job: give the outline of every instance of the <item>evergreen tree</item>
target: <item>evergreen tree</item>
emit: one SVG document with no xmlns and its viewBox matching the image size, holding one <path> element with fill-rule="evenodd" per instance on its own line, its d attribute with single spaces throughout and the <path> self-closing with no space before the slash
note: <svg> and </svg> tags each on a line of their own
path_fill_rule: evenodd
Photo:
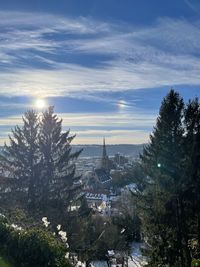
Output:
<svg viewBox="0 0 200 267">
<path fill-rule="evenodd" d="M 50 108 L 43 113 L 42 118 L 40 126 L 40 149 L 42 156 L 42 164 L 43 168 L 41 178 L 42 201 L 41 202 L 45 211 L 49 207 L 53 207 L 58 208 L 59 206 L 59 211 L 63 213 L 67 211 L 67 206 L 68 208 L 77 197 L 81 187 L 80 178 L 75 175 L 75 161 L 81 152 L 82 151 L 74 152 L 73 154 L 72 150 L 71 143 L 75 136 L 76 135 L 70 136 L 70 131 L 62 132 L 62 120 L 59 120 L 57 116 L 54 113 L 53 107 L 48 107 Z"/>
<path fill-rule="evenodd" d="M 31 209 L 35 206 L 36 202 L 36 192 L 35 192 L 38 181 L 39 175 L 39 160 L 40 160 L 38 139 L 39 131 L 39 126 L 37 113 L 32 110 L 25 113 L 24 117 L 22 117 L 23 123 L 23 127 L 16 126 L 12 131 L 12 136 L 9 135 L 10 145 L 5 145 L 4 148 L 0 163 L 5 173 L 7 173 L 14 181 L 15 187 L 12 193 L 18 192 L 18 198 L 21 194 L 21 197 L 26 201 L 24 202 L 29 204 L 29 208 Z M 26 193 L 28 188 L 28 195 Z"/>
<path fill-rule="evenodd" d="M 195 256 L 200 257 L 200 210 L 199 206 L 200 200 L 200 104 L 197 98 L 189 102 L 185 110 L 185 132 L 186 130 L 185 139 L 185 165 L 186 175 L 188 179 L 187 188 L 186 193 L 185 191 L 185 196 L 187 200 L 186 205 L 187 203 L 187 213 L 189 220 L 188 224 L 189 224 L 191 235 L 198 240 L 198 255 Z"/>
<path fill-rule="evenodd" d="M 67 209 L 78 197 L 82 186 L 80 181 L 80 177 L 75 175 L 75 161 L 82 151 L 72 152 L 71 143 L 75 136 L 70 136 L 70 131 L 62 132 L 62 121 L 54 114 L 53 107 L 51 107 L 42 113 L 40 121 L 36 111 L 27 111 L 23 118 L 23 127 L 16 126 L 12 131 L 12 135 L 9 136 L 10 144 L 5 146 L 0 160 L 0 164 L 5 174 L 10 176 L 13 182 L 12 195 L 23 208 L 27 208 L 27 202 L 30 213 L 36 212 L 43 213 L 50 215 L 52 210 L 48 214 L 48 210 L 52 209 L 55 211 L 54 218 L 58 218 L 58 213 L 63 215 L 67 213 Z"/>
<path fill-rule="evenodd" d="M 142 157 L 142 164 L 147 177 L 146 181 L 147 185 L 143 193 L 144 207 L 145 212 L 143 218 L 146 229 L 146 234 L 152 247 L 150 256 L 152 265 L 149 266 L 155 266 L 169 264 L 169 266 L 189 266 L 191 260 L 188 247 L 188 238 L 186 228 L 185 230 L 186 223 L 183 194 L 185 190 L 185 184 L 186 175 L 183 174 L 184 167 L 183 162 L 184 155 L 183 142 L 184 129 L 182 124 L 184 111 L 184 106 L 183 99 L 172 89 L 164 99 L 161 106 L 156 126 L 150 137 L 150 142 L 144 150 Z"/>
</svg>

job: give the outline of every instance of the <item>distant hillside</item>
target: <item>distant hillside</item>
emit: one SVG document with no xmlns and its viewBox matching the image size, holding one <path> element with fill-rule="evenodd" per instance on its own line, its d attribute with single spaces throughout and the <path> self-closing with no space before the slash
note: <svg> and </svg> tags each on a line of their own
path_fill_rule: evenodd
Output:
<svg viewBox="0 0 200 267">
<path fill-rule="evenodd" d="M 144 144 L 137 145 L 127 144 L 121 144 L 117 145 L 106 145 L 108 155 L 110 156 L 114 156 L 117 153 L 127 156 L 137 157 L 142 151 Z M 76 150 L 83 148 L 83 152 L 82 152 L 80 157 L 100 157 L 102 154 L 102 145 L 73 145 L 73 149 Z"/>
<path fill-rule="evenodd" d="M 142 151 L 144 144 L 137 145 L 127 144 L 121 144 L 117 145 L 106 145 L 107 152 L 109 156 L 113 156 L 117 153 L 127 156 L 137 157 Z M 102 145 L 72 145 L 74 151 L 78 150 L 82 148 L 83 148 L 83 152 L 81 153 L 80 157 L 101 157 L 102 153 Z M 0 146 L 0 154 L 1 152 L 3 148 L 4 147 Z"/>
</svg>

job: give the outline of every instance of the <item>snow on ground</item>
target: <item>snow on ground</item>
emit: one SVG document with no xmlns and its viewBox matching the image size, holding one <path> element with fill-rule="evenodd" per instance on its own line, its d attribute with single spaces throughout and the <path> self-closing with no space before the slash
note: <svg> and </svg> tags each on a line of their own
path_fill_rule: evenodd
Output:
<svg viewBox="0 0 200 267">
<path fill-rule="evenodd" d="M 146 265 L 144 264 L 147 264 L 146 260 L 144 256 L 142 256 L 141 251 L 140 249 L 143 244 L 142 243 L 134 242 L 133 241 L 131 248 L 131 255 L 128 260 L 128 266 L 131 267 L 142 267 Z"/>
<path fill-rule="evenodd" d="M 142 256 L 141 252 L 141 248 L 143 245 L 143 243 L 133 242 L 131 246 L 131 254 L 128 259 L 128 267 L 142 267 L 146 265 L 144 264 L 147 264 L 146 260 L 144 256 Z M 108 265 L 106 261 L 94 261 L 90 262 L 91 267 L 108 267 Z"/>
<path fill-rule="evenodd" d="M 106 261 L 93 261 L 90 263 L 91 267 L 108 267 L 108 265 Z"/>
</svg>

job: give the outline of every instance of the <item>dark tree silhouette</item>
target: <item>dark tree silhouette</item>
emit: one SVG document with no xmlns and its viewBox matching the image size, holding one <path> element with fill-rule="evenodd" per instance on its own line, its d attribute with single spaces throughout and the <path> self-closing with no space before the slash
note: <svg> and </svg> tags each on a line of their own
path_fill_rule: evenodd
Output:
<svg viewBox="0 0 200 267">
<path fill-rule="evenodd" d="M 10 178 L 14 180 L 14 189 L 12 193 L 15 194 L 17 193 L 18 197 L 22 197 L 24 199 L 25 195 L 26 195 L 25 202 L 29 204 L 29 208 L 32 209 L 34 208 L 36 200 L 36 188 L 38 184 L 40 163 L 39 142 L 39 125 L 38 116 L 36 112 L 32 110 L 26 112 L 22 118 L 23 122 L 23 127 L 16 126 L 12 131 L 12 135 L 9 136 L 10 145 L 5 145 L 1 158 L 0 164 L 4 171 L 4 172 L 8 174 Z M 26 192 L 28 192 L 27 196 Z"/>
</svg>

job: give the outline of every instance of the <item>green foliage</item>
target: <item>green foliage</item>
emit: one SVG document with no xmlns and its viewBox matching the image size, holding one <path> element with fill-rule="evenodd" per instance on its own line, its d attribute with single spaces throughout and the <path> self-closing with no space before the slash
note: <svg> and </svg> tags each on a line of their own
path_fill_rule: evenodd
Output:
<svg viewBox="0 0 200 267">
<path fill-rule="evenodd" d="M 200 266 L 200 259 L 196 259 L 192 261 L 191 267 Z"/>
<path fill-rule="evenodd" d="M 88 248 L 87 249 L 89 254 L 91 258 L 101 259 L 105 259 L 105 255 L 106 255 L 108 250 L 113 250 L 111 249 L 117 250 L 124 249 L 125 241 L 119 230 L 117 226 L 113 224 L 112 220 L 107 218 L 103 218 L 102 216 L 94 216 L 88 225 L 87 232 L 87 240 L 89 240 Z"/>
<path fill-rule="evenodd" d="M 90 215 L 86 218 L 82 219 L 79 218 L 77 221 L 73 221 L 73 228 L 72 233 L 77 233 L 69 237 L 70 243 L 70 247 L 73 251 L 77 252 L 82 260 L 92 260 L 96 259 L 98 260 L 105 259 L 108 250 L 117 249 L 115 250 L 126 249 L 126 241 L 124 235 L 120 234 L 121 229 L 117 225 L 112 222 L 111 218 L 106 218 L 102 216 L 98 215 Z"/>
<path fill-rule="evenodd" d="M 0 224 L 0 253 L 13 262 L 14 266 L 25 267 L 33 267 L 31 266 L 43 267 L 47 266 L 52 267 L 69 267 L 70 263 L 65 259 L 66 249 L 65 245 L 58 240 L 50 233 L 37 228 L 28 230 L 23 230 L 19 231 L 14 229 L 6 223 L 1 221 Z"/>
<path fill-rule="evenodd" d="M 43 217 L 44 213 L 50 217 L 62 217 L 67 208 L 73 200 L 77 198 L 81 188 L 81 184 L 79 183 L 80 177 L 76 177 L 75 172 L 75 161 L 82 151 L 72 152 L 71 143 L 75 136 L 70 136 L 70 131 L 62 132 L 62 122 L 54 112 L 53 107 L 49 107 L 40 117 L 35 111 L 27 111 L 23 118 L 23 123 L 22 127 L 16 126 L 12 131 L 12 135 L 9 137 L 10 141 L 10 145 L 5 145 L 3 153 L 0 157 L 0 165 L 3 170 L 10 178 L 11 184 L 9 187 L 11 189 L 10 198 L 6 200 L 8 206 L 12 207 L 12 204 L 17 206 L 29 212 L 30 216 L 36 216 L 39 212 Z"/>
<path fill-rule="evenodd" d="M 120 172 L 116 172 L 112 174 L 112 180 L 111 185 L 114 189 L 118 189 L 123 187 L 132 182 L 132 178 L 131 180 L 130 176 L 128 176 L 127 172 L 123 172 L 123 174 L 120 170 Z"/>
<path fill-rule="evenodd" d="M 140 200 L 141 210 L 140 216 L 143 223 L 143 230 L 145 235 L 148 239 L 149 254 L 149 266 L 166 266 L 164 265 L 187 267 L 191 265 L 191 252 L 188 244 L 191 236 L 197 239 L 198 244 L 200 244 L 200 210 L 199 208 L 200 194 L 200 107 L 197 99 L 191 101 L 185 108 L 182 97 L 172 89 L 162 102 L 158 119 L 150 138 L 150 142 L 145 148 L 141 157 L 143 170 L 145 174 L 145 178 L 142 182 L 138 181 L 138 189 L 140 187 L 138 198 Z"/>
<path fill-rule="evenodd" d="M 9 136 L 10 146 L 5 145 L 1 159 L 0 164 L 4 171 L 6 171 L 12 179 L 14 183 L 13 191 L 12 194 L 16 195 L 16 198 L 22 202 L 24 202 L 24 195 L 23 191 L 18 189 L 28 188 L 27 197 L 26 201 L 29 205 L 34 206 L 35 202 L 35 188 L 38 182 L 39 162 L 38 146 L 39 124 L 39 120 L 38 116 L 35 111 L 31 110 L 24 114 L 22 127 L 16 126 L 12 131 L 12 136 Z"/>
<path fill-rule="evenodd" d="M 0 266 L 3 267 L 12 267 L 8 262 L 4 260 L 0 257 Z"/>
<path fill-rule="evenodd" d="M 112 179 L 111 186 L 115 189 L 119 189 L 129 184 L 138 182 L 139 179 L 140 183 L 144 176 L 143 169 L 142 171 L 141 165 L 139 162 L 135 161 L 132 166 L 126 169 L 122 172 L 123 171 L 117 171 L 112 174 Z"/>
<path fill-rule="evenodd" d="M 118 227 L 119 231 L 122 231 L 123 228 L 124 230 L 123 234 L 127 242 L 140 241 L 141 227 L 141 223 L 140 219 L 137 214 L 133 214 L 132 216 L 129 214 L 124 214 L 124 216 L 117 216 L 113 218 L 113 223 Z"/>
<path fill-rule="evenodd" d="M 49 207 L 49 203 L 57 209 L 59 206 L 59 210 L 63 212 L 74 198 L 76 198 L 81 186 L 79 182 L 80 177 L 75 177 L 75 161 L 81 152 L 81 151 L 76 152 L 72 153 L 71 143 L 75 136 L 71 136 L 69 131 L 62 133 L 62 121 L 54 113 L 53 107 L 49 107 L 49 109 L 44 112 L 40 126 L 40 133 L 39 138 L 40 150 L 42 157 L 42 161 L 43 169 L 41 173 L 41 205 L 43 205 L 44 212 Z"/>
<path fill-rule="evenodd" d="M 133 192 L 129 190 L 122 192 L 120 197 L 118 200 L 117 204 L 119 212 L 119 215 L 116 215 L 113 219 L 114 224 L 118 227 L 120 232 L 123 228 L 124 230 L 123 235 L 125 238 L 127 242 L 138 241 L 140 241 L 141 229 L 141 221 L 139 217 L 138 200 L 136 195 L 135 197 L 135 192 Z"/>
<path fill-rule="evenodd" d="M 15 224 L 19 225 L 23 227 L 25 227 L 29 225 L 34 225 L 35 223 L 35 222 L 34 218 L 29 215 L 24 209 L 14 207 L 10 207 L 10 209 L 7 209 L 4 213 L 8 219 L 8 220 L 12 222 L 13 222 L 14 220 Z"/>
</svg>

